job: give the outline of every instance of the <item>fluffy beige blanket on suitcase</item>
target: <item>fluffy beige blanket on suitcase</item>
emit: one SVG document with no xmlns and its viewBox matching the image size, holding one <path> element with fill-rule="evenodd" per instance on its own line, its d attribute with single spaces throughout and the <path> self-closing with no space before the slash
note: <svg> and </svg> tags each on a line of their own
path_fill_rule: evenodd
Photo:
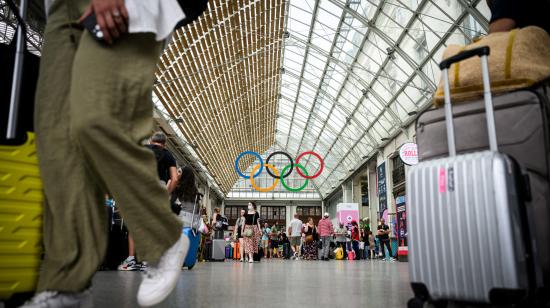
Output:
<svg viewBox="0 0 550 308">
<path fill-rule="evenodd" d="M 550 36 L 541 28 L 534 26 L 531 26 L 506 32 L 500 32 L 489 34 L 476 42 L 466 46 L 449 45 L 443 55 L 443 60 L 461 52 L 483 46 L 489 46 L 491 53 L 489 57 L 491 88 L 494 95 L 532 86 L 542 82 L 550 78 Z M 453 103 L 468 101 L 481 98 L 483 94 L 483 86 L 479 59 L 471 58 L 452 65 L 449 70 L 449 76 L 451 95 L 451 99 Z M 442 79 L 434 97 L 434 104 L 439 107 L 443 105 L 444 97 Z"/>
</svg>

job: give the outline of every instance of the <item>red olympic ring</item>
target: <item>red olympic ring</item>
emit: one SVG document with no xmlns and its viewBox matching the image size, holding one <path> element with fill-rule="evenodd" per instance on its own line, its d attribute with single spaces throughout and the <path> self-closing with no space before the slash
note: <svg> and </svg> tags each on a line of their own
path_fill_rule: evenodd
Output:
<svg viewBox="0 0 550 308">
<path fill-rule="evenodd" d="M 319 176 L 322 172 L 324 168 L 324 162 L 320 155 L 312 151 L 308 151 L 300 154 L 296 159 L 296 164 L 299 164 L 299 160 L 304 156 L 309 154 L 314 156 L 318 158 L 321 164 L 320 169 L 314 175 L 310 176 L 308 176 L 304 175 L 300 168 L 296 168 L 296 170 L 300 176 L 306 179 L 313 179 Z"/>
</svg>

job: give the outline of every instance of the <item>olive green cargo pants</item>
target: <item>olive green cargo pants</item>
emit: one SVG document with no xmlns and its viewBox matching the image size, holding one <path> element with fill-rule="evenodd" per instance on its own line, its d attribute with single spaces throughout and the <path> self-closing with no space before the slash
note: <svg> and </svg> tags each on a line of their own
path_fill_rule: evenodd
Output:
<svg viewBox="0 0 550 308">
<path fill-rule="evenodd" d="M 35 123 L 38 156 L 46 199 L 44 214 L 44 237 L 45 255 L 38 284 L 38 290 L 80 291 L 90 286 L 91 279 L 105 256 L 108 238 L 108 228 L 104 197 L 107 192 L 114 197 L 143 260 L 156 262 L 165 250 L 174 244 L 181 235 L 181 223 L 170 210 L 167 191 L 159 184 L 154 154 L 139 144 L 152 132 L 152 86 L 156 64 L 161 50 L 161 44 L 155 41 L 153 34 L 132 34 L 118 40 L 112 46 L 104 46 L 93 40 L 90 34 L 75 24 L 90 0 L 57 0 L 50 9 L 43 50 L 36 98 Z"/>
</svg>

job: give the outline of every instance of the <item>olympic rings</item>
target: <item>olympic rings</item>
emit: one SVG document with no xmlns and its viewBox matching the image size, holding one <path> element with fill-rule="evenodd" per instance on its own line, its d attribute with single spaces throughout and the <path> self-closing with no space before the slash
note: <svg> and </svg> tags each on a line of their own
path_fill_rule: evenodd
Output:
<svg viewBox="0 0 550 308">
<path fill-rule="evenodd" d="M 290 166 L 290 170 L 287 175 L 283 170 L 282 174 L 284 175 L 280 176 L 276 176 L 273 174 L 271 172 L 268 167 L 267 171 L 272 177 L 277 178 L 279 179 L 288 177 L 292 172 L 294 167 L 294 163 L 291 157 L 288 153 L 281 151 L 275 151 L 268 156 L 266 160 L 266 164 L 269 164 L 270 159 L 275 155 L 278 154 L 280 154 L 286 157 L 287 157 L 290 162 L 291 168 Z"/>
<path fill-rule="evenodd" d="M 251 151 L 245 151 L 238 155 L 238 156 L 235 162 L 235 169 L 240 176 L 246 179 L 250 179 L 250 177 L 246 175 L 243 174 L 240 170 L 238 164 L 241 158 L 246 154 L 255 156 L 256 157 L 260 160 L 259 169 L 257 173 L 253 176 L 254 178 L 260 175 L 263 170 L 264 165 L 262 157 L 258 153 Z"/>
<path fill-rule="evenodd" d="M 244 151 L 238 155 L 235 161 L 235 170 L 241 177 L 250 180 L 253 188 L 261 192 L 266 192 L 274 190 L 280 179 L 282 184 L 288 191 L 297 192 L 303 190 L 308 184 L 310 179 L 316 178 L 321 174 L 324 169 L 324 161 L 320 155 L 312 151 L 308 151 L 301 154 L 293 161 L 290 155 L 283 151 L 276 151 L 271 153 L 267 158 L 265 164 L 261 156 L 257 152 L 251 151 Z M 306 155 L 314 155 L 320 162 L 320 169 L 313 175 L 310 177 L 305 167 L 298 162 Z M 241 172 L 239 168 L 239 160 L 245 155 L 252 155 L 259 159 L 259 164 L 254 166 L 251 171 L 250 175 L 246 175 Z M 288 186 L 284 179 L 292 173 L 294 168 L 296 168 L 299 175 L 306 180 L 303 185 L 297 188 L 293 188 Z M 273 185 L 263 188 L 256 185 L 254 179 L 260 175 L 263 169 L 265 165 L 266 170 L 271 177 L 275 179 Z M 290 163 L 282 169 L 282 176 L 274 165 L 269 163 L 270 159 L 277 154 L 283 155 L 289 159 Z"/>
<path fill-rule="evenodd" d="M 284 187 L 289 191 L 296 192 L 298 192 L 304 189 L 308 185 L 309 181 L 309 179 L 306 179 L 303 185 L 297 188 L 292 188 L 287 185 L 284 180 L 284 177 L 281 177 L 281 182 Z M 300 164 L 296 164 L 295 166 L 303 170 L 306 174 L 307 176 L 307 171 L 305 167 Z M 286 165 L 283 169 L 282 173 L 284 174 L 287 169 L 293 167 L 293 164 Z"/>
<path fill-rule="evenodd" d="M 261 165 L 257 165 L 252 168 L 252 169 L 250 173 L 250 180 L 252 187 L 258 191 L 263 192 L 268 192 L 274 189 L 277 185 L 280 179 L 276 178 L 272 186 L 264 188 L 258 187 L 255 182 L 254 177 L 253 175 L 256 170 L 260 168 Z M 270 164 L 265 164 L 266 169 L 272 168 L 276 175 L 279 176 L 279 173 L 275 166 Z"/>
</svg>

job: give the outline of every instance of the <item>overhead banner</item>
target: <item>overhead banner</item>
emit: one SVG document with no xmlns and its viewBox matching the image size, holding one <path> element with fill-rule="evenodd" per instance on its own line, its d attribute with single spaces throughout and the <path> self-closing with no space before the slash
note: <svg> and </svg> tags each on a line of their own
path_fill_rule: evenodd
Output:
<svg viewBox="0 0 550 308">
<path fill-rule="evenodd" d="M 341 203 L 337 204 L 337 216 L 338 222 L 347 225 L 351 223 L 353 221 L 359 222 L 359 207 L 358 203 Z"/>
<path fill-rule="evenodd" d="M 386 181 L 386 175 L 385 162 L 383 163 L 377 167 L 377 187 L 379 202 L 379 214 L 381 218 L 384 212 L 387 208 L 387 202 Z"/>
</svg>

